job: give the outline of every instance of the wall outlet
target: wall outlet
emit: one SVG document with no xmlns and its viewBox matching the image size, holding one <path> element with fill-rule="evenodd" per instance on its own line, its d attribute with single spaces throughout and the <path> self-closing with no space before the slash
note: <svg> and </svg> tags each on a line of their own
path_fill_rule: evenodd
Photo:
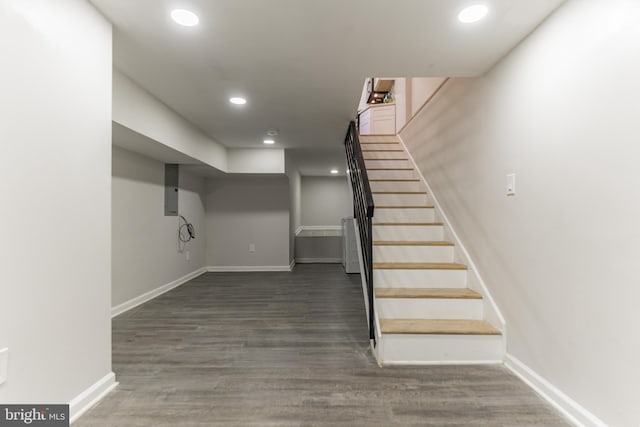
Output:
<svg viewBox="0 0 640 427">
<path fill-rule="evenodd" d="M 515 173 L 511 174 L 507 174 L 506 176 L 507 180 L 506 187 L 506 192 L 507 196 L 510 196 L 515 195 Z"/>
<path fill-rule="evenodd" d="M 2 348 L 4 349 L 0 349 L 0 384 L 3 384 L 7 379 L 8 354 L 8 348 Z"/>
<path fill-rule="evenodd" d="M 255 249 L 255 245 L 256 244 L 253 243 L 249 244 L 249 252 L 255 252 L 256 248 Z"/>
<path fill-rule="evenodd" d="M 190 260 L 190 251 L 188 250 L 185 251 L 185 256 L 186 260 Z"/>
</svg>

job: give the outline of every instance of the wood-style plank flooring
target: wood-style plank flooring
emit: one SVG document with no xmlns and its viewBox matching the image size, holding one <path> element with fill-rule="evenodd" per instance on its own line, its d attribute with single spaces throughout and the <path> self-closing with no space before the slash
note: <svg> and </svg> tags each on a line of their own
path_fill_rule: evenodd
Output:
<svg viewBox="0 0 640 427">
<path fill-rule="evenodd" d="M 484 426 L 567 426 L 566 421 L 522 382 L 500 366 L 377 367 L 369 348 L 359 275 L 345 275 L 340 265 L 298 265 L 293 273 L 208 273 L 113 320 L 113 366 L 120 386 L 78 420 L 74 426 Z"/>
</svg>

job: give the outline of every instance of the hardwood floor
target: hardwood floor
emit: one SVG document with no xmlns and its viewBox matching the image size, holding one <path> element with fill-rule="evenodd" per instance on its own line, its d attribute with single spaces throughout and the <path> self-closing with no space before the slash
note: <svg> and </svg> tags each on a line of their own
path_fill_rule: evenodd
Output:
<svg viewBox="0 0 640 427">
<path fill-rule="evenodd" d="M 113 366 L 120 384 L 118 388 L 78 420 L 73 426 L 372 426 L 567 426 L 567 422 L 522 382 L 500 366 L 377 367 L 369 348 L 359 275 L 345 275 L 340 265 L 298 265 L 293 273 L 208 273 L 113 320 Z"/>
</svg>

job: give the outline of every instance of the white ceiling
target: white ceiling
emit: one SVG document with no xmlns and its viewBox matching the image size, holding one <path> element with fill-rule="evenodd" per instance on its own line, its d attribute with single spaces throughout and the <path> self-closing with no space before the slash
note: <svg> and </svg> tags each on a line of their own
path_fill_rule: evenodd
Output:
<svg viewBox="0 0 640 427">
<path fill-rule="evenodd" d="M 464 25 L 456 20 L 457 13 L 463 6 L 478 2 L 464 0 L 89 0 L 114 23 L 114 59 L 116 67 L 216 140 L 229 147 L 261 147 L 264 134 L 270 128 L 279 128 L 276 147 L 298 149 L 302 153 L 339 150 L 349 121 L 355 116 L 364 79 L 368 76 L 476 76 L 484 73 L 538 25 L 562 0 L 478 0 L 490 6 L 490 16 L 482 22 Z M 168 15 L 173 8 L 188 8 L 200 16 L 200 26 L 190 28 L 177 26 Z M 230 105 L 227 98 L 234 95 L 246 96 L 248 104 L 242 107 Z"/>
</svg>

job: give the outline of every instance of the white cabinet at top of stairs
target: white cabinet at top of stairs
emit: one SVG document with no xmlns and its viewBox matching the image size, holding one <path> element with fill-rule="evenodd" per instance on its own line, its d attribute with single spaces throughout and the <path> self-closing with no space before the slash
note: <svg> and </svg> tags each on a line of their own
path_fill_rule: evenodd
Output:
<svg viewBox="0 0 640 427">
<path fill-rule="evenodd" d="M 362 135 L 395 135 L 396 131 L 396 119 L 395 104 L 379 104 L 375 105 L 370 105 L 359 113 L 359 133 Z"/>
</svg>

